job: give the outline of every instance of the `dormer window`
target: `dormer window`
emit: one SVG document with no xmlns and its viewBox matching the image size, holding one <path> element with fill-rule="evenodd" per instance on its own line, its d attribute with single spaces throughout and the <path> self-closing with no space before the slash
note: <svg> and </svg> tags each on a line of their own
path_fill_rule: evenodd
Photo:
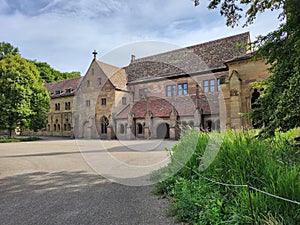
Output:
<svg viewBox="0 0 300 225">
<path fill-rule="evenodd" d="M 56 95 L 60 95 L 61 93 L 61 91 L 60 90 L 56 90 L 55 93 Z"/>
<path fill-rule="evenodd" d="M 66 89 L 66 94 L 68 94 L 72 93 L 73 90 L 70 88 L 68 89 Z"/>
</svg>

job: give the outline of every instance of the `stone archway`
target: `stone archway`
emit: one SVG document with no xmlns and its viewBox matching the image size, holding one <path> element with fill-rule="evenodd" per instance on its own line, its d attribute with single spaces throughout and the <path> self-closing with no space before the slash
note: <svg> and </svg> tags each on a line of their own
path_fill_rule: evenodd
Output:
<svg viewBox="0 0 300 225">
<path fill-rule="evenodd" d="M 170 138 L 170 133 L 169 124 L 167 123 L 161 123 L 157 128 L 157 138 L 162 139 L 166 139 Z"/>
</svg>

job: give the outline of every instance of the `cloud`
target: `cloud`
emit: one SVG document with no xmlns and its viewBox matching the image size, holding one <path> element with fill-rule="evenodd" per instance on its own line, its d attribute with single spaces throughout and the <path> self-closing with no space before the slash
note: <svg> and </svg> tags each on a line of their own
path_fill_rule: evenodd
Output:
<svg viewBox="0 0 300 225">
<path fill-rule="evenodd" d="M 233 29 L 225 27 L 225 19 L 221 17 L 217 11 L 207 10 L 205 4 L 195 8 L 192 1 L 186 0 L 153 0 L 149 1 L 129 0 L 125 1 L 117 0 L 25 0 L 0 0 L 0 13 L 1 27 L 3 31 L 0 35 L 0 41 L 9 42 L 18 47 L 24 57 L 47 62 L 55 68 L 64 71 L 80 71 L 84 74 L 92 58 L 92 52 L 95 48 L 99 53 L 99 57 L 107 55 L 112 51 L 115 55 L 113 60 L 118 66 L 129 62 L 130 54 L 134 53 L 139 57 L 167 50 L 177 46 L 183 47 L 243 32 L 250 30 L 254 37 L 273 29 L 278 25 L 272 13 L 265 13 L 254 25 L 244 29 L 239 28 Z M 116 55 L 116 49 L 122 50 Z M 108 56 L 102 58 L 109 60 Z"/>
</svg>

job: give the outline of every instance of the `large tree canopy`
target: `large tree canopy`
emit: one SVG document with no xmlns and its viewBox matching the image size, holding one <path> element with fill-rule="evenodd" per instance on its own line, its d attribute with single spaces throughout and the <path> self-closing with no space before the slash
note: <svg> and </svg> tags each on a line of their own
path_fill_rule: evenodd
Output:
<svg viewBox="0 0 300 225">
<path fill-rule="evenodd" d="M 0 109 L 1 107 L 0 116 L 0 129 L 8 129 L 11 137 L 11 131 L 17 127 L 35 130 L 45 127 L 46 118 L 46 114 L 49 110 L 49 104 L 50 98 L 46 89 L 43 85 L 40 78 L 39 73 L 35 65 L 29 62 L 18 54 L 14 55 L 8 53 L 0 62 Z"/>
<path fill-rule="evenodd" d="M 245 25 L 251 24 L 259 12 L 263 12 L 268 9 L 273 10 L 281 10 L 280 19 L 284 22 L 278 29 L 264 36 L 261 36 L 251 44 L 258 49 L 256 56 L 266 59 L 266 63 L 270 64 L 271 77 L 261 83 L 257 84 L 265 87 L 265 91 L 258 100 L 257 107 L 252 111 L 251 115 L 254 121 L 255 125 L 265 125 L 263 133 L 269 135 L 273 135 L 275 130 L 280 130 L 285 131 L 300 126 L 300 42 L 300 7 L 299 0 L 210 0 L 209 8 L 213 9 L 220 6 L 220 14 L 226 17 L 228 26 L 236 26 L 243 15 L 246 19 Z M 195 0 L 195 6 L 202 2 Z"/>
<path fill-rule="evenodd" d="M 63 80 L 79 77 L 81 76 L 80 72 L 61 72 L 52 68 L 48 63 L 44 62 L 41 62 L 29 60 L 28 61 L 34 64 L 37 68 L 43 81 L 43 82 L 48 83 Z M 8 55 L 15 55 L 19 54 L 19 49 L 15 47 L 9 43 L 5 42 L 0 42 L 0 60 L 4 58 Z"/>
<path fill-rule="evenodd" d="M 40 73 L 40 75 L 43 81 L 47 83 L 53 82 L 61 80 L 69 79 L 79 77 L 81 76 L 80 72 L 61 72 L 52 68 L 48 63 L 44 62 L 31 61 L 36 65 L 36 66 Z"/>
</svg>

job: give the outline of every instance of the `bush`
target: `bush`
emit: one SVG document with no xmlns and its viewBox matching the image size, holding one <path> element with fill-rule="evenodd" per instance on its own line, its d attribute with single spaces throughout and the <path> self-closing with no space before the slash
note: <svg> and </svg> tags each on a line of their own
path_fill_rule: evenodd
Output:
<svg viewBox="0 0 300 225">
<path fill-rule="evenodd" d="M 26 138 L 2 138 L 0 139 L 0 143 L 4 143 L 19 142 L 23 142 L 34 141 L 41 140 L 41 138 L 37 137 L 28 137 Z"/>
<path fill-rule="evenodd" d="M 300 199 L 300 190 L 299 173 L 300 169 L 299 148 L 292 143 L 293 138 L 300 134 L 298 129 L 285 134 L 278 133 L 275 138 L 264 140 L 256 138 L 254 132 L 243 132 L 227 131 L 223 133 L 200 133 L 189 129 L 171 151 L 173 159 L 169 165 L 153 174 L 154 179 L 166 178 L 156 185 L 156 193 L 165 195 L 172 199 L 172 211 L 179 220 L 197 224 L 218 224 L 222 223 L 237 224 L 251 224 L 249 199 L 247 187 L 236 187 L 220 185 L 210 181 L 211 180 L 234 185 L 249 184 L 253 187 L 278 196 L 296 201 Z M 256 224 L 267 224 L 271 221 L 275 224 L 297 224 L 300 219 L 300 212 L 299 205 L 275 198 L 256 191 L 251 190 L 251 198 L 253 205 L 253 213 Z"/>
</svg>

